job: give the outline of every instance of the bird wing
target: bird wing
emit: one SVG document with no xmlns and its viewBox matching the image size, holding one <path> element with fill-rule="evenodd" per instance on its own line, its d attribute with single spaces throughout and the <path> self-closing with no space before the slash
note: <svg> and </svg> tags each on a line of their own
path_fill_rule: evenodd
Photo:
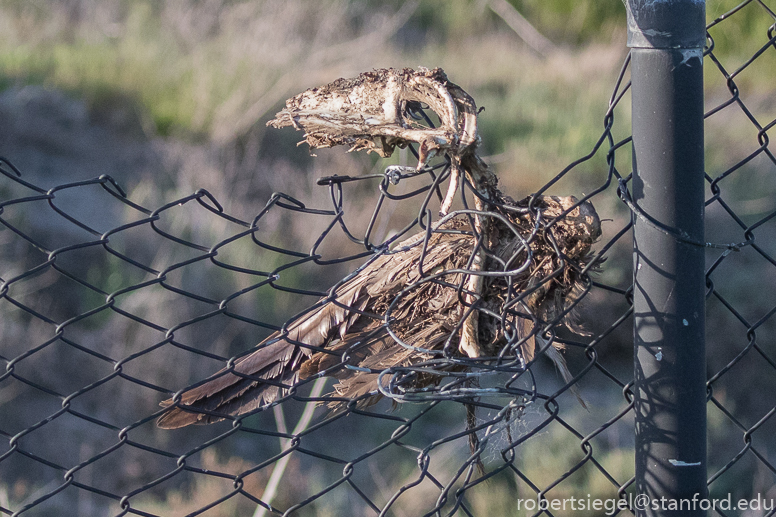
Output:
<svg viewBox="0 0 776 517">
<path fill-rule="evenodd" d="M 360 313 L 350 311 L 352 307 L 363 307 L 368 299 L 362 295 L 363 279 L 357 279 L 345 285 L 336 298 L 338 303 L 329 302 L 293 323 L 285 333 L 276 332 L 257 346 L 255 351 L 236 361 L 233 368 L 226 367 L 206 379 L 203 384 L 184 392 L 177 403 L 171 398 L 160 403 L 164 407 L 176 406 L 160 417 L 156 423 L 162 428 L 177 428 L 192 424 L 208 424 L 223 419 L 225 415 L 242 414 L 253 410 L 262 405 L 274 402 L 282 391 L 292 386 L 298 379 L 299 366 L 312 355 L 313 349 L 301 345 L 319 348 L 324 346 L 333 332 L 344 334 L 357 318 Z"/>
<path fill-rule="evenodd" d="M 465 265 L 472 248 L 472 235 L 459 231 L 468 224 L 463 217 L 444 223 L 438 230 L 455 230 L 460 233 L 433 232 L 424 246 L 425 232 L 421 232 L 397 245 L 396 251 L 379 256 L 337 289 L 331 299 L 321 299 L 320 306 L 290 324 L 286 332 L 276 332 L 258 345 L 254 351 L 208 378 L 197 387 L 184 391 L 177 402 L 172 397 L 160 404 L 171 409 L 157 420 L 158 427 L 177 428 L 193 424 L 205 424 L 222 420 L 225 416 L 243 414 L 275 401 L 280 394 L 298 381 L 338 365 L 343 366 L 329 375 L 340 379 L 340 388 L 334 387 L 341 396 L 358 396 L 364 390 L 348 388 L 349 383 L 364 384 L 369 374 L 347 368 L 342 358 L 344 352 L 348 353 L 347 363 L 365 368 L 391 366 L 385 361 L 374 363 L 373 355 L 391 349 L 380 357 L 393 358 L 396 365 L 406 361 L 413 351 L 396 342 L 385 329 L 383 316 L 388 306 L 394 303 L 393 326 L 405 341 L 424 347 L 439 344 L 439 335 L 431 340 L 419 322 L 428 321 L 427 313 L 415 314 L 419 307 L 426 307 L 427 311 L 445 312 L 458 302 L 456 290 L 433 282 L 422 282 L 413 289 L 406 289 L 420 280 L 422 274 L 441 269 L 452 269 Z M 424 354 L 416 354 L 416 360 L 423 360 Z M 447 293 L 441 298 L 448 301 L 440 302 L 440 292 Z M 369 366 L 359 366 L 365 360 Z M 361 313 L 374 314 L 369 318 Z"/>
</svg>

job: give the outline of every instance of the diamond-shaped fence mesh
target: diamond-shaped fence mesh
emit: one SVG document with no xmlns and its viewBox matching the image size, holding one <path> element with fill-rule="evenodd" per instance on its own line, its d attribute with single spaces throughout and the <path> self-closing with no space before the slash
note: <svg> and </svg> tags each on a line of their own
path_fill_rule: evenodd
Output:
<svg viewBox="0 0 776 517">
<path fill-rule="evenodd" d="M 774 198 L 769 184 L 776 167 L 776 160 L 768 138 L 776 123 L 772 102 L 767 108 L 744 84 L 745 77 L 759 67 L 772 70 L 776 60 L 776 13 L 763 2 L 745 2 L 708 25 L 707 74 L 706 126 L 707 138 L 718 140 L 724 130 L 727 140 L 733 138 L 748 142 L 734 154 L 709 148 L 715 169 L 707 168 L 706 233 L 709 241 L 736 243 L 727 250 L 709 248 L 707 254 L 707 331 L 709 451 L 709 488 L 711 496 L 755 497 L 772 498 L 776 495 L 776 465 L 773 454 L 773 433 L 776 428 L 776 401 L 772 395 L 776 370 L 776 349 L 768 335 L 775 322 L 773 316 L 776 305 L 769 285 L 775 271 L 773 239 Z M 715 42 L 725 31 L 725 18 L 753 14 L 761 17 L 757 30 L 763 35 L 761 47 L 742 50 L 743 59 L 723 61 L 715 54 Z M 759 514 L 774 515 L 772 505 Z"/>
<path fill-rule="evenodd" d="M 391 167 L 376 175 L 337 170 L 317 183 L 329 192 L 329 204 L 306 206 L 290 192 L 274 194 L 252 220 L 231 216 L 206 189 L 151 209 L 135 203 L 109 175 L 45 189 L 30 182 L 6 159 L 0 165 L 0 251 L 0 355 L 6 366 L 0 378 L 0 513 L 7 515 L 570 515 L 631 514 L 634 488 L 634 439 L 632 343 L 632 205 L 628 205 L 632 147 L 629 132 L 629 58 L 614 86 L 600 138 L 590 152 L 561 171 L 537 195 L 572 195 L 595 206 L 603 230 L 589 257 L 574 262 L 559 250 L 557 230 L 574 207 L 558 214 L 531 197 L 500 211 L 528 224 L 514 230 L 519 246 L 486 285 L 501 286 L 496 304 L 472 295 L 466 283 L 477 249 L 485 249 L 478 224 L 495 213 L 476 210 L 474 186 L 464 183 L 453 213 L 460 226 L 438 226 L 438 210 L 452 167 L 444 159 L 421 170 Z M 764 2 L 748 1 L 709 24 L 706 57 L 707 201 L 706 205 L 709 488 L 711 497 L 776 499 L 776 349 L 772 340 L 776 302 L 775 158 L 767 136 L 776 124 L 772 94 L 747 90 L 747 74 L 772 72 L 776 58 L 776 17 Z M 267 351 L 285 339 L 323 364 L 314 374 L 273 380 L 278 396 L 239 416 L 188 408 L 181 398 L 223 367 L 249 384 L 258 380 L 236 366 L 268 337 Z M 352 307 L 341 295 L 361 274 L 386 275 L 393 261 L 414 249 L 414 277 L 386 304 Z M 323 343 L 297 340 L 294 327 L 323 307 L 350 309 L 346 320 L 371 322 L 373 332 L 336 350 L 348 331 Z M 737 51 L 740 59 L 723 62 L 714 53 L 727 18 L 745 14 L 758 21 L 762 47 Z M 486 358 L 471 358 L 457 349 L 467 315 L 475 310 L 494 324 L 479 335 L 499 344 Z M 172 410 L 158 404 L 169 399 L 186 414 L 226 418 L 210 424 L 160 430 L 155 421 Z M 531 295 L 564 286 L 564 275 L 576 275 L 577 289 L 567 289 L 558 311 L 532 311 Z M 433 243 L 459 237 L 470 247 L 463 268 L 433 259 Z M 423 345 L 409 343 L 396 325 L 420 313 L 417 333 L 430 327 L 435 311 L 448 317 Z M 344 396 L 333 385 L 360 374 L 374 382 Z M 583 176 L 581 164 L 609 171 L 603 183 L 594 184 Z M 551 358 L 561 347 L 572 377 L 566 382 Z M 381 348 L 359 348 L 380 332 L 392 357 L 379 357 Z M 562 180 L 576 175 L 581 192 L 555 192 Z M 446 295 L 461 311 L 451 315 L 433 304 Z M 573 332 L 563 324 L 576 311 L 586 332 Z M 402 305 L 416 290 L 438 294 Z M 544 277 L 534 275 L 544 261 L 553 264 Z M 774 515 L 767 507 L 745 515 Z M 396 214 L 403 214 L 402 225 L 388 224 Z M 524 350 L 536 338 L 536 356 Z M 592 507 L 599 498 L 612 507 Z"/>
</svg>

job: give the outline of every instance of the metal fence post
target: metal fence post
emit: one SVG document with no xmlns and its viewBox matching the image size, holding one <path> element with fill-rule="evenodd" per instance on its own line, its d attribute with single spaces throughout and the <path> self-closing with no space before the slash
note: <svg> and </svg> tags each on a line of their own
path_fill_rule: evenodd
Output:
<svg viewBox="0 0 776 517">
<path fill-rule="evenodd" d="M 704 271 L 704 164 L 702 51 L 705 43 L 705 2 L 701 0 L 628 0 L 628 46 L 632 48 L 633 199 L 636 206 L 634 233 L 634 331 L 636 456 L 636 510 L 638 516 L 705 515 L 700 501 L 707 496 L 706 473 L 706 374 L 704 328 L 705 286 Z"/>
</svg>

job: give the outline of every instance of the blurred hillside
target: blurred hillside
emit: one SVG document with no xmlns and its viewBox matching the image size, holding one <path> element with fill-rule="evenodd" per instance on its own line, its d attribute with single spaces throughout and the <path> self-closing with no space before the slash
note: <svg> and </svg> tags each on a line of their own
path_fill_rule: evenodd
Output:
<svg viewBox="0 0 776 517">
<path fill-rule="evenodd" d="M 235 192 L 254 196 L 275 188 L 270 170 L 276 159 L 305 161 L 291 151 L 296 135 L 267 134 L 263 124 L 287 97 L 303 89 L 373 68 L 413 66 L 441 67 L 486 109 L 480 120 L 486 153 L 493 156 L 510 191 L 526 192 L 538 186 L 573 159 L 587 152 L 598 136 L 612 84 L 625 55 L 624 5 L 617 1 L 526 0 L 522 1 L 432 0 L 397 2 L 327 0 L 312 3 L 301 0 L 242 2 L 220 0 L 156 2 L 136 0 L 1 1 L 0 8 L 0 90 L 39 85 L 83 101 L 90 123 L 109 126 L 129 141 L 162 139 L 206 148 L 217 173 L 206 167 L 186 166 L 171 176 L 187 176 L 186 184 L 208 187 L 218 183 L 229 198 Z M 745 55 L 767 21 L 752 9 L 737 16 L 716 41 L 722 56 Z M 524 43 L 500 15 L 506 9 L 529 20 L 552 44 L 540 54 Z M 709 20 L 736 4 L 731 1 L 708 2 Z M 765 91 L 766 77 L 747 77 Z"/>
<path fill-rule="evenodd" d="M 516 5 L 556 44 L 542 56 L 531 50 L 484 1 L 365 2 L 327 1 L 310 3 L 301 0 L 252 2 L 201 1 L 83 1 L 57 2 L 1 2 L 0 88 L 8 90 L 36 84 L 83 101 L 90 122 L 121 132 L 126 140 L 182 142 L 206 149 L 217 174 L 207 167 L 187 165 L 171 173 L 167 181 L 202 186 L 231 198 L 235 192 L 255 198 L 281 186 L 269 171 L 277 160 L 297 160 L 296 166 L 310 166 L 292 150 L 297 136 L 268 134 L 263 124 L 290 95 L 309 87 L 373 68 L 415 66 L 442 67 L 486 109 L 481 121 L 484 145 L 518 190 L 524 192 L 543 183 L 553 172 L 589 149 L 596 139 L 612 81 L 625 54 L 622 4 L 587 2 L 527 2 Z"/>
<path fill-rule="evenodd" d="M 603 132 L 606 112 L 627 52 L 623 3 L 619 0 L 250 0 L 62 0 L 0 0 L 0 154 L 22 170 L 23 178 L 44 188 L 110 174 L 134 202 L 153 209 L 205 187 L 223 206 L 225 212 L 250 222 L 274 192 L 286 192 L 311 207 L 331 207 L 329 189 L 315 185 L 319 176 L 380 173 L 388 163 L 414 164 L 408 151 L 397 152 L 389 161 L 336 149 L 309 154 L 298 133 L 264 127 L 287 98 L 307 88 L 380 67 L 441 67 L 484 108 L 479 118 L 485 157 L 499 175 L 503 190 L 517 200 L 539 189 L 572 162 L 590 153 Z M 113 372 L 112 367 L 65 349 L 30 357 L 17 370 L 54 390 L 71 393 Z M 122 494 L 176 468 L 174 460 L 123 447 L 121 461 L 97 463 L 81 471 L 84 483 Z M 726 198 L 748 223 L 776 210 L 774 166 L 761 155 L 724 180 Z M 733 72 L 758 50 L 773 20 L 754 4 L 711 31 L 720 65 Z M 219 364 L 164 347 L 125 366 L 125 374 L 172 391 L 210 374 Z M 707 170 L 721 173 L 760 146 L 751 121 L 739 111 L 707 120 Z M 164 339 L 130 321 L 108 324 L 98 315 L 68 329 L 82 343 L 112 358 L 126 358 Z M 77 421 L 63 428 L 44 427 L 35 435 L 38 453 L 71 467 L 115 443 L 116 431 L 102 429 L 95 435 Z M 110 382 L 103 396 L 80 397 L 84 413 L 122 428 L 156 411 L 160 393 Z M 106 302 L 48 272 L 32 280 L 21 295 L 58 321 L 65 321 Z M 756 320 L 774 301 L 762 282 L 772 273 L 761 257 L 744 254 L 740 267 L 715 279 L 731 303 Z M 252 346 L 269 331 L 221 319 L 175 331 L 177 341 L 226 358 Z M 231 490 L 192 478 L 177 479 L 144 495 L 159 515 L 191 513 Z M 14 434 L 62 408 L 33 389 L 0 383 L 0 427 Z M 2 464 L 0 506 L 16 508 L 56 485 L 61 476 L 35 462 Z M 548 485 L 578 460 L 579 447 L 567 452 L 568 434 L 548 429 L 541 447 L 528 448 L 522 461 L 528 475 Z M 568 410 L 568 421 L 582 429 L 594 430 L 622 403 L 621 389 L 594 371 L 580 383 L 592 411 Z M 735 80 L 742 99 L 766 121 L 776 117 L 773 74 L 776 59 L 772 51 Z M 201 468 L 239 472 L 258 463 L 257 441 L 274 455 L 278 440 L 238 435 L 197 459 Z M 125 223 L 137 215 L 108 196 L 80 190 L 70 198 L 61 193 L 59 202 L 102 231 Z M 327 225 L 319 218 L 272 213 L 262 227 L 275 244 L 307 252 Z M 159 225 L 209 246 L 233 232 L 227 223 L 188 206 L 169 211 Z M 170 292 L 141 293 L 122 298 L 131 313 L 172 322 L 188 321 L 206 310 L 194 300 L 172 303 Z M 84 252 L 82 259 L 61 263 L 109 293 L 139 281 L 112 257 Z M 28 343 L 48 340 L 52 328 L 11 309 L 12 317 L 0 323 L 0 356 L 17 357 Z M 774 386 L 766 375 L 754 375 L 745 383 L 732 381 L 715 395 L 741 410 L 747 423 L 756 422 L 771 402 L 750 393 L 766 393 Z M 243 313 L 278 325 L 312 300 L 266 288 L 252 293 Z M 709 371 L 716 372 L 747 342 L 742 336 L 731 338 L 731 315 L 711 307 L 709 322 Z M 591 192 L 607 181 L 606 147 L 551 187 L 549 194 L 578 195 Z M 128 232 L 112 242 L 120 249 L 137 250 L 137 259 L 161 269 L 188 256 L 169 243 Z M 54 246 L 82 237 L 61 220 L 10 207 L 3 215 Z M 584 322 L 597 336 L 628 310 L 624 298 L 594 289 L 581 309 Z M 622 480 L 632 476 L 630 423 L 626 418 L 605 435 L 603 463 Z M 0 276 L 6 280 L 47 258 L 6 231 L 0 233 Z M 190 267 L 178 279 L 219 301 L 251 284 L 240 278 Z M 611 371 L 632 375 L 630 320 L 595 347 Z M 596 280 L 625 291 L 631 284 L 631 248 L 627 234 L 608 251 L 605 267 Z M 374 208 L 376 184 L 348 184 L 348 223 L 362 231 Z M 289 286 L 323 290 L 352 269 L 354 263 L 289 272 Z M 604 221 L 604 243 L 621 230 L 631 216 L 611 188 L 593 200 Z M 202 443 L 201 435 L 169 435 L 146 423 L 133 437 L 181 453 Z M 277 268 L 281 259 L 238 243 L 223 253 L 245 267 Z M 496 479 L 489 497 L 475 503 L 484 514 L 511 514 L 507 496 L 521 488 Z M 398 203 L 376 224 L 379 240 L 415 217 L 417 206 Z M 724 75 L 706 63 L 706 105 L 712 108 L 732 96 Z M 710 436 L 718 467 L 735 448 L 719 414 L 711 415 Z M 107 504 L 99 498 L 64 492 L 81 516 L 103 515 Z M 746 463 L 738 489 L 743 497 L 768 484 L 759 468 Z M 717 240 L 735 240 L 741 229 L 716 207 L 708 213 L 709 227 L 729 233 Z M 630 133 L 629 95 L 624 94 L 612 132 L 615 143 Z M 573 476 L 574 487 L 600 495 L 612 487 L 591 475 Z M 352 419 L 336 428 L 345 434 L 359 428 L 391 432 L 390 424 Z M 319 473 L 302 462 L 291 463 L 288 475 L 320 482 Z M 736 0 L 708 0 L 709 21 L 738 4 Z M 353 243 L 342 237 L 324 246 L 325 253 L 354 252 Z M 617 151 L 617 165 L 623 175 L 631 173 L 629 147 Z M 247 515 L 256 505 L 231 500 L 231 514 Z M 461 415 L 440 415 L 438 425 L 449 429 L 462 422 Z M 268 482 L 264 471 L 248 480 L 249 488 L 259 490 Z M 573 372 L 586 363 L 582 353 L 568 353 Z M 776 243 L 776 231 L 763 226 L 761 239 Z M 363 432 L 363 447 L 379 445 L 380 439 Z M 542 38 L 514 24 L 522 16 Z M 22 194 L 0 184 L 3 200 Z M 270 414 L 255 417 L 269 429 L 275 424 Z M 419 428 L 424 439 L 438 438 L 433 429 Z M 68 371 L 68 379 L 56 380 L 49 371 Z M 330 515 L 345 515 L 350 507 L 328 509 Z M 454 466 L 462 451 L 451 451 L 449 463 Z M 62 515 L 54 502 L 46 515 Z M 395 477 L 411 476 L 396 465 Z M 770 319 L 763 330 L 776 331 Z M 63 435 L 71 446 L 59 447 Z"/>
<path fill-rule="evenodd" d="M 589 151 L 599 135 L 612 86 L 625 55 L 624 5 L 617 1 L 525 0 L 521 1 L 433 0 L 398 2 L 329 0 L 311 3 L 303 0 L 239 2 L 221 0 L 156 2 L 137 0 L 71 0 L 59 2 L 3 0 L 0 5 L 0 90 L 5 91 L 3 105 L 21 117 L 31 90 L 10 100 L 30 84 L 83 103 L 80 121 L 117 135 L 130 146 L 142 141 L 164 147 L 153 170 L 134 164 L 126 174 L 130 191 L 150 176 L 165 189 L 203 187 L 232 203 L 254 202 L 285 186 L 271 171 L 279 167 L 310 168 L 310 162 L 294 150 L 296 134 L 268 132 L 263 125 L 287 97 L 306 88 L 376 67 L 440 66 L 485 108 L 480 120 L 485 151 L 499 170 L 507 190 L 516 197 L 534 190 L 571 161 Z M 767 29 L 768 21 L 752 9 L 737 15 L 715 39 L 721 56 L 740 57 L 748 53 L 754 40 Z M 540 54 L 528 46 L 500 15 L 505 11 L 522 15 L 553 44 Z M 39 168 L 28 154 L 13 149 L 36 137 L 27 129 L 5 131 L 1 141 L 5 154 L 31 175 Z M 765 101 L 769 83 L 767 76 L 748 74 L 745 79 Z M 730 0 L 708 2 L 709 20 L 736 4 Z M 600 162 L 585 170 L 596 182 L 604 176 Z M 373 162 L 356 156 L 351 167 L 363 170 Z M 77 142 L 62 142 L 49 147 L 78 147 Z M 710 86 L 710 97 L 719 91 L 720 84 Z M 39 133 L 56 138 L 44 125 Z"/>
</svg>

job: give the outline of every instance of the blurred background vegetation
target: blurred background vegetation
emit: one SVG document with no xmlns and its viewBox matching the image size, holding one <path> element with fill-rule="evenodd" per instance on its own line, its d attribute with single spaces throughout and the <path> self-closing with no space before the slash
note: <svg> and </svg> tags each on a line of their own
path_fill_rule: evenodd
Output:
<svg viewBox="0 0 776 517">
<path fill-rule="evenodd" d="M 46 187 L 110 173 L 136 203 L 152 208 L 205 187 L 229 213 L 250 221 L 275 191 L 284 191 L 312 206 L 326 206 L 329 190 L 315 186 L 315 178 L 333 173 L 356 175 L 386 166 L 374 157 L 322 150 L 315 159 L 296 146 L 300 134 L 268 130 L 264 125 L 288 97 L 308 88 L 377 67 L 441 67 L 485 109 L 479 119 L 486 160 L 498 170 L 504 191 L 517 199 L 537 190 L 571 162 L 589 153 L 602 133 L 609 100 L 626 55 L 625 8 L 620 0 L 265 0 L 245 1 L 225 0 L 0 0 L 0 153 L 22 170 L 25 179 Z M 717 58 L 728 71 L 736 70 L 764 44 L 772 19 L 755 2 L 712 30 Z M 752 123 L 738 111 L 727 110 L 707 121 L 707 170 L 721 172 L 759 147 Z M 725 181 L 726 195 L 745 221 L 753 221 L 774 210 L 773 165 L 759 157 Z M 563 448 L 572 437 L 562 426 L 553 426 L 522 449 L 521 467 L 544 487 L 584 456 L 578 446 Z M 147 510 L 163 515 L 184 515 L 230 491 L 211 480 L 179 478 L 146 496 Z M 97 464 L 81 472 L 106 490 L 126 492 L 175 466 L 124 448 L 122 465 Z M 0 467 L 0 506 L 16 508 L 55 486 L 62 473 L 5 462 Z M 721 275 L 716 284 L 744 314 L 761 315 L 773 301 L 752 296 L 769 270 L 760 258 L 744 254 L 739 270 Z M 773 51 L 735 79 L 744 101 L 767 122 L 776 116 Z M 255 328 L 236 329 L 230 320 L 204 329 L 183 329 L 178 338 L 227 357 L 253 345 L 259 337 Z M 565 417 L 580 429 L 593 430 L 623 406 L 619 388 L 593 375 L 583 378 L 582 389 L 593 403 L 588 414 L 572 408 Z M 15 433 L 54 411 L 26 388 L 0 383 L 0 421 Z M 153 412 L 160 394 L 118 386 L 111 392 L 121 403 L 92 402 L 91 413 L 120 427 Z M 181 353 L 138 363 L 147 380 L 174 390 L 215 370 L 214 362 L 189 366 Z M 597 457 L 621 483 L 633 475 L 631 419 L 624 419 L 601 439 Z M 767 371 L 716 392 L 751 426 L 772 403 L 751 394 L 775 387 Z M 709 372 L 715 372 L 748 343 L 741 327 L 732 335 L 730 314 L 710 308 Z M 121 359 L 161 338 L 139 339 L 131 321 L 111 328 L 98 314 L 83 332 L 87 343 L 111 339 L 108 356 Z M 44 303 L 62 320 L 105 302 L 87 293 L 79 295 L 58 280 L 42 278 L 30 288 L 31 296 L 52 288 Z M 245 436 L 201 454 L 204 468 L 238 472 L 250 467 L 258 443 Z M 471 503 L 482 514 L 521 515 L 510 505 L 515 492 L 530 497 L 528 487 L 502 475 Z M 588 193 L 607 179 L 605 150 L 579 166 L 549 192 L 563 195 Z M 139 280 L 105 256 L 76 261 L 70 266 L 109 292 Z M 743 497 L 766 492 L 774 480 L 757 462 L 743 461 L 737 478 L 723 477 L 712 490 Z M 174 230 L 212 244 L 229 233 L 229 226 L 205 213 L 188 211 L 165 222 Z M 740 447 L 725 416 L 710 409 L 710 472 L 726 463 Z M 278 243 L 304 250 L 322 227 L 305 219 L 276 217 L 266 223 Z M 613 498 L 617 492 L 595 470 L 585 469 L 551 491 L 548 498 L 590 493 Z M 71 466 L 115 442 L 115 432 L 96 437 L 75 425 L 71 453 L 42 450 Z M 602 342 L 597 351 L 627 381 L 631 358 L 629 322 Z M 585 312 L 590 329 L 599 334 L 628 309 L 624 302 L 594 291 Z M 301 302 L 268 289 L 258 292 L 247 310 L 261 312 L 263 320 L 281 324 Z M 74 197 L 68 206 L 106 228 L 124 222 L 128 214 L 97 197 Z M 600 281 L 625 289 L 630 285 L 630 244 L 627 237 L 612 249 Z M 142 314 L 168 313 L 170 321 L 188 319 L 203 309 L 193 306 L 170 308 L 168 294 L 144 295 L 129 302 Z M 627 223 L 629 215 L 611 190 L 593 201 L 606 222 L 603 243 Z M 127 248 L 141 248 L 147 262 L 158 265 L 181 260 L 181 255 L 144 235 L 127 239 Z M 43 341 L 52 331 L 16 315 L 0 326 L 0 342 L 36 334 Z M 61 352 L 31 365 L 40 371 L 63 366 L 71 371 L 67 394 L 80 387 L 81 364 Z M 706 63 L 706 104 L 711 108 L 731 97 L 724 75 Z M 4 232 L 1 256 L 11 271 L 21 271 L 36 261 Z M 208 295 L 221 298 L 248 285 L 213 271 L 201 287 Z M 324 275 L 303 268 L 289 283 L 325 289 L 347 269 L 337 269 Z M 147 424 L 143 437 L 182 450 L 202 442 L 202 435 L 176 436 L 176 443 Z M 278 265 L 277 256 L 255 256 L 255 246 L 236 247 L 233 252 L 245 265 L 267 269 Z M 17 217 L 48 238 L 68 240 L 58 225 L 20 212 Z M 353 186 L 352 219 L 359 220 L 373 208 L 370 192 Z M 81 515 L 103 515 L 106 502 L 79 493 L 72 495 Z M 613 130 L 616 141 L 629 135 L 629 97 L 626 93 Z M 323 481 L 299 459 L 286 474 L 312 486 Z M 343 515 L 354 511 L 350 503 L 321 502 L 312 507 L 317 515 Z M 525 18 L 543 38 L 535 45 L 513 29 L 516 14 Z M 253 503 L 233 498 L 212 515 L 246 515 Z M 738 4 L 732 0 L 708 0 L 707 19 L 712 20 Z M 381 226 L 384 235 L 413 217 L 399 208 Z M 709 223 L 736 234 L 728 215 L 710 212 Z M 346 424 L 352 434 L 372 434 L 371 421 Z M 618 151 L 617 163 L 624 175 L 630 172 L 630 150 Z M 279 506 L 302 497 L 302 489 L 279 498 Z M 461 415 L 439 417 L 441 424 L 461 425 Z M 448 458 L 451 467 L 465 454 L 462 444 Z M 267 477 L 248 479 L 259 495 Z M 397 466 L 391 474 L 401 480 L 413 476 Z M 397 153 L 390 163 L 408 163 L 407 153 Z M 59 447 L 61 429 L 49 439 L 50 448 Z M 176 358 L 180 368 L 170 373 L 163 366 Z M 409 516 L 420 502 L 411 500 L 404 509 Z M 61 509 L 53 500 L 47 510 L 58 516 Z M 196 271 L 180 282 L 200 282 Z M 13 195 L 10 187 L 0 186 L 4 199 Z M 585 357 L 569 357 L 572 364 L 584 365 Z M 128 422 L 126 406 L 139 411 Z M 23 402 L 31 414 L 18 414 Z"/>
</svg>

